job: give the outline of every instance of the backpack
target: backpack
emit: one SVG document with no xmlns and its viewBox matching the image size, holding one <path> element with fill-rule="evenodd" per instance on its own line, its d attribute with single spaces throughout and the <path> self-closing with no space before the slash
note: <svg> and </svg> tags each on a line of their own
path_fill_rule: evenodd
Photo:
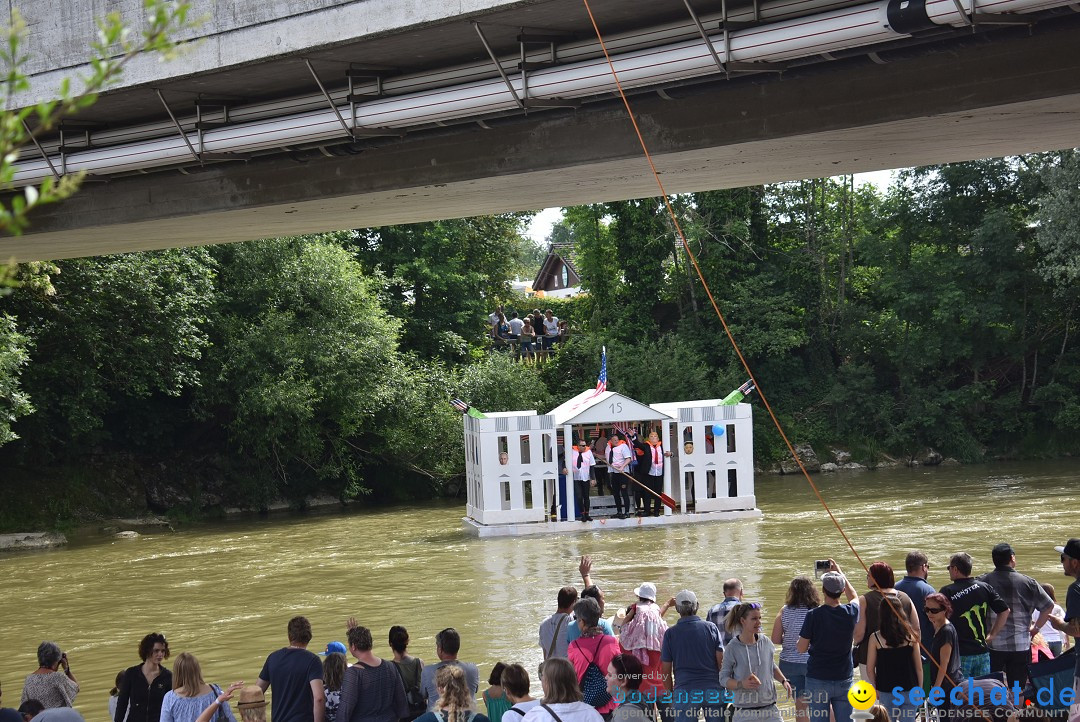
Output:
<svg viewBox="0 0 1080 722">
<path fill-rule="evenodd" d="M 409 711 L 408 720 L 415 719 L 427 711 L 427 702 L 420 686 L 421 674 L 420 664 L 414 659 L 411 667 L 413 679 L 406 678 L 405 665 L 394 663 L 402 680 L 405 691 L 405 698 Z"/>
<path fill-rule="evenodd" d="M 583 702 L 595 708 L 601 707 L 609 703 L 612 699 L 607 690 L 607 682 L 605 672 L 601 670 L 594 660 L 604 637 L 600 636 L 596 646 L 593 651 L 593 659 L 590 660 L 580 681 L 580 686 L 583 693 Z"/>
</svg>

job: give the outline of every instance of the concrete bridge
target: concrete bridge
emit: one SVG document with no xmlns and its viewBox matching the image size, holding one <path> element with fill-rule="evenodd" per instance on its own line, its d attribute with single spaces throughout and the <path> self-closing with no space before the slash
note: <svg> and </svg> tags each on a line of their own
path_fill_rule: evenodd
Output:
<svg viewBox="0 0 1080 722">
<path fill-rule="evenodd" d="M 175 64 L 140 58 L 118 86 L 68 128 L 61 157 L 58 138 L 45 140 L 51 165 L 71 162 L 140 134 L 185 142 L 192 153 L 185 161 L 95 176 L 74 199 L 37 213 L 27 236 L 0 239 L 0 256 L 29 260 L 230 241 L 656 195 L 656 189 L 621 103 L 608 89 L 562 102 L 523 94 L 517 64 L 521 35 L 526 35 L 526 74 L 589 56 L 595 38 L 581 0 L 467 0 L 439 3 L 392 0 L 287 0 L 227 3 L 198 0 L 195 12 L 210 11 L 210 21 L 195 32 L 203 41 Z M 911 32 L 848 50 L 827 50 L 780 61 L 746 63 L 716 35 L 725 11 L 731 36 L 765 27 L 774 6 L 679 0 L 590 0 L 605 36 L 667 34 L 680 43 L 694 37 L 698 20 L 718 55 L 712 73 L 635 84 L 631 102 L 669 193 L 709 189 L 1079 146 L 1080 138 L 1080 17 L 1073 10 L 1038 7 L 1028 15 L 967 12 L 971 27 L 921 25 L 890 14 L 887 25 Z M 345 112 L 339 134 L 327 139 L 262 148 L 256 152 L 220 153 L 196 147 L 201 129 L 227 128 L 246 107 L 283 106 L 304 97 L 304 111 L 350 108 L 344 99 L 352 81 L 355 106 L 404 92 L 395 87 L 434 88 L 486 78 L 501 84 L 500 69 L 525 102 L 516 107 L 402 127 L 359 127 Z M 18 5 L 30 22 L 33 92 L 15 99 L 18 105 L 46 96 L 60 77 L 77 73 L 94 3 L 24 0 Z M 819 0 L 834 14 L 864 7 L 851 0 Z"/>
</svg>

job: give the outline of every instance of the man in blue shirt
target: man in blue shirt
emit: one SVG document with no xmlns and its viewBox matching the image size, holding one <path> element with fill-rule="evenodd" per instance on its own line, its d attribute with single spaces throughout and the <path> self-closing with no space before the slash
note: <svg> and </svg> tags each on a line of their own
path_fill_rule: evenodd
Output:
<svg viewBox="0 0 1080 722">
<path fill-rule="evenodd" d="M 679 621 L 668 629 L 663 638 L 661 653 L 661 666 L 664 687 L 670 699 L 671 722 L 694 722 L 697 718 L 699 709 L 703 712 L 706 722 L 719 722 L 723 713 L 724 692 L 720 684 L 719 671 L 723 661 L 723 646 L 720 632 L 715 625 L 697 616 L 698 602 L 695 593 L 684 589 L 675 596 L 676 608 L 680 615 Z"/>
<path fill-rule="evenodd" d="M 1055 629 L 1074 637 L 1076 644 L 1080 645 L 1080 538 L 1071 538 L 1064 546 L 1055 548 L 1061 556 L 1061 562 L 1065 576 L 1072 576 L 1075 580 L 1068 588 L 1066 600 L 1065 614 L 1064 619 L 1051 615 L 1050 622 Z M 1080 654 L 1076 654 L 1077 661 L 1074 673 L 1074 694 L 1080 694 Z M 1080 700 L 1071 707 L 1070 720 L 1080 719 Z"/>
<path fill-rule="evenodd" d="M 853 709 L 848 697 L 853 675 L 852 652 L 854 632 L 860 614 L 856 591 L 833 560 L 830 560 L 830 570 L 821 577 L 824 604 L 809 611 L 804 620 L 797 645 L 798 653 L 809 653 L 806 680 L 806 692 L 809 699 L 809 711 L 811 720 L 828 720 L 831 706 L 837 722 L 850 719 Z M 839 600 L 841 594 L 845 594 L 849 603 L 841 604 Z"/>
<path fill-rule="evenodd" d="M 895 584 L 896 589 L 908 595 L 917 614 L 920 624 L 923 666 L 924 689 L 929 690 L 933 680 L 928 659 L 926 655 L 932 646 L 934 634 L 934 628 L 924 610 L 926 596 L 936 591 L 927 581 L 929 566 L 928 558 L 923 552 L 913 551 L 908 554 L 905 561 L 906 575 L 903 579 Z"/>
</svg>

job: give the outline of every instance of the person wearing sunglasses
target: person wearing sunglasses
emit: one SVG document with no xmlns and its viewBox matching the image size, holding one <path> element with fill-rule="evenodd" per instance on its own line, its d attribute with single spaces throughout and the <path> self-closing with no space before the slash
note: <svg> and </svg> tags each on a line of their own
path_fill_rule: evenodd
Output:
<svg viewBox="0 0 1080 722">
<path fill-rule="evenodd" d="M 1063 633 L 1074 637 L 1077 644 L 1080 644 L 1080 538 L 1071 538 L 1064 546 L 1055 548 L 1060 554 L 1061 562 L 1064 574 L 1075 579 L 1067 591 L 1065 613 L 1064 618 L 1051 615 L 1049 619 L 1052 626 Z M 1074 673 L 1074 694 L 1080 690 L 1080 654 L 1076 654 L 1077 661 Z M 1072 705 L 1070 712 L 1070 720 L 1080 719 L 1080 702 Z"/>
<path fill-rule="evenodd" d="M 934 629 L 934 635 L 931 650 L 930 667 L 932 671 L 933 686 L 942 688 L 945 692 L 943 705 L 940 709 L 947 718 L 956 710 L 950 706 L 949 692 L 964 681 L 965 676 L 961 668 L 959 641 L 957 630 L 950 620 L 953 608 L 947 596 L 941 593 L 934 593 L 926 596 L 924 610 Z"/>
</svg>

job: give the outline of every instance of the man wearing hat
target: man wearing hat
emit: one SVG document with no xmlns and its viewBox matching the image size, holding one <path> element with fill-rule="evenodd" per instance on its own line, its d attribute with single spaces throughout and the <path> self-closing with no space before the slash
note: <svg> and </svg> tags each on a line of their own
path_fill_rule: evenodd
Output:
<svg viewBox="0 0 1080 722">
<path fill-rule="evenodd" d="M 1075 638 L 1075 643 L 1080 644 L 1080 538 L 1072 538 L 1063 546 L 1054 547 L 1061 556 L 1061 562 L 1065 576 L 1073 577 L 1075 581 L 1069 586 L 1066 599 L 1065 616 L 1061 618 L 1051 615 L 1049 619 L 1052 626 L 1056 629 Z M 1074 694 L 1080 695 L 1080 654 L 1076 654 L 1077 661 L 1074 673 Z M 1071 706 L 1069 722 L 1077 722 L 1080 718 L 1080 701 Z"/>
<path fill-rule="evenodd" d="M 675 597 L 675 605 L 680 617 L 679 621 L 668 629 L 663 638 L 660 655 L 664 689 L 668 692 L 672 722 L 690 722 L 697 719 L 699 709 L 707 720 L 720 720 L 723 713 L 724 692 L 719 682 L 719 671 L 722 664 L 724 651 L 720 632 L 714 624 L 697 616 L 698 604 L 696 595 L 691 590 L 682 590 Z"/>
<path fill-rule="evenodd" d="M 809 698 L 810 718 L 814 720 L 828 720 L 831 706 L 837 722 L 851 719 L 853 709 L 848 697 L 853 675 L 852 652 L 854 633 L 859 616 L 857 593 L 834 560 L 829 559 L 831 569 L 822 576 L 823 604 L 808 611 L 800 631 L 797 649 L 799 653 L 809 653 L 806 678 L 806 692 Z M 848 598 L 848 604 L 841 604 L 839 600 L 842 593 Z"/>
<path fill-rule="evenodd" d="M 990 585 L 1006 603 L 1011 610 L 999 634 L 988 642 L 991 672 L 1004 672 L 1010 686 L 1016 681 L 1022 689 L 1028 678 L 1028 665 L 1031 660 L 1031 637 L 1042 627 L 1053 608 L 1054 603 L 1036 580 L 1016 571 L 1016 559 L 1013 548 L 1006 542 L 995 546 L 992 551 L 992 559 L 995 567 L 994 571 L 981 575 L 978 579 Z M 996 619 L 996 614 L 992 614 L 991 627 Z"/>
</svg>

